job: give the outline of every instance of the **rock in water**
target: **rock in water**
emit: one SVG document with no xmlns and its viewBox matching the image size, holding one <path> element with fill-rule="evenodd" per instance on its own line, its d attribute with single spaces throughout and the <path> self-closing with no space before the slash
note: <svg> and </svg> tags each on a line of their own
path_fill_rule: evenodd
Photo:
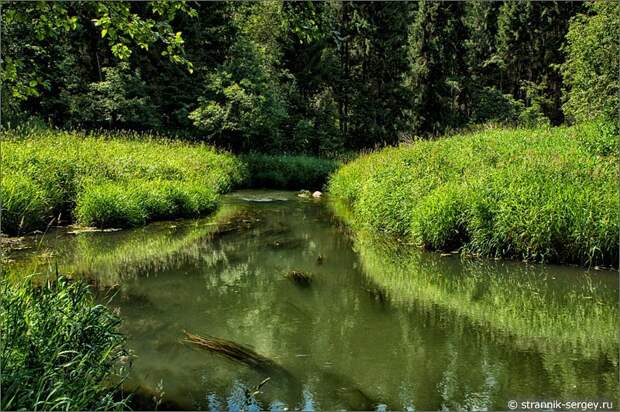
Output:
<svg viewBox="0 0 620 412">
<path fill-rule="evenodd" d="M 323 194 L 319 191 L 315 191 L 314 193 L 313 191 L 312 197 L 315 198 L 320 198 L 322 195 Z"/>
</svg>

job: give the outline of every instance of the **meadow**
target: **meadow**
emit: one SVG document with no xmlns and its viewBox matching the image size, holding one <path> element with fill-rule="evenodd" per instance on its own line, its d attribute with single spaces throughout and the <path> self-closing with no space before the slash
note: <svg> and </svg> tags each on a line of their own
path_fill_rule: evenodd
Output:
<svg viewBox="0 0 620 412">
<path fill-rule="evenodd" d="M 474 132 L 428 141 L 417 141 L 363 155 L 339 169 L 329 180 L 329 194 L 349 206 L 354 227 L 384 234 L 420 248 L 448 251 L 459 250 L 463 253 L 482 256 L 591 265 L 616 265 L 618 258 L 618 198 L 617 135 L 603 123 L 592 122 L 569 127 L 526 129 L 482 129 Z"/>
</svg>

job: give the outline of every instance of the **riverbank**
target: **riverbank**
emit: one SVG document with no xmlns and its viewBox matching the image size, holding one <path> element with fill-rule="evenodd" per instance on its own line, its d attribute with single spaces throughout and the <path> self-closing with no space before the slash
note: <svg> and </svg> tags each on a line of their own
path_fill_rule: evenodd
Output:
<svg viewBox="0 0 620 412">
<path fill-rule="evenodd" d="M 568 127 L 529 129 L 491 129 L 430 141 L 420 141 L 363 155 L 341 168 L 331 178 L 328 189 L 332 197 L 347 204 L 353 227 L 387 235 L 414 246 L 432 250 L 458 251 L 482 256 L 589 265 L 617 265 L 618 249 L 617 137 L 610 133 L 600 124 L 591 123 Z"/>
<path fill-rule="evenodd" d="M 288 156 L 250 155 L 238 157 L 203 144 L 193 144 L 163 139 L 157 136 L 125 132 L 100 134 L 46 130 L 33 130 L 24 133 L 6 132 L 2 140 L 2 184 L 0 188 L 2 200 L 2 233 L 14 236 L 45 230 L 52 225 L 75 223 L 80 226 L 103 228 L 122 228 L 140 226 L 152 221 L 205 215 L 216 209 L 219 195 L 239 187 L 307 188 L 320 189 L 338 164 L 334 161 L 304 156 Z"/>
<path fill-rule="evenodd" d="M 2 195 L 3 203 L 2 232 L 11 235 L 23 234 L 36 230 L 44 230 L 50 224 L 74 222 L 82 226 L 111 227 L 128 227 L 142 225 L 149 221 L 203 214 L 215 210 L 218 195 L 245 180 L 245 169 L 240 161 L 233 156 L 205 145 L 191 145 L 179 142 L 157 139 L 153 136 L 130 133 L 108 134 L 85 134 L 76 132 L 46 131 L 38 130 L 21 135 L 6 133 L 2 143 L 3 164 L 2 173 Z"/>
</svg>

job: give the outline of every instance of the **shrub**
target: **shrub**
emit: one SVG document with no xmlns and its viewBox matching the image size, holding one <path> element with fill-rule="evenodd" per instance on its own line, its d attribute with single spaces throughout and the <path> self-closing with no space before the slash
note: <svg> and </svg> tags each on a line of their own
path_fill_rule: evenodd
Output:
<svg viewBox="0 0 620 412">
<path fill-rule="evenodd" d="M 119 389 L 126 372 L 122 362 L 128 354 L 124 348 L 124 338 L 118 331 L 120 320 L 106 306 L 95 304 L 87 285 L 60 277 L 41 285 L 23 280 L 13 283 L 4 278 L 1 282 L 3 304 L 0 313 L 2 332 L 0 336 L 0 348 L 2 397 L 0 406 L 2 410 L 95 410 L 126 409 L 126 404 Z"/>
<path fill-rule="evenodd" d="M 336 198 L 346 201 L 350 206 L 356 226 L 390 235 L 428 249 L 451 249 L 457 247 L 474 254 L 559 262 L 618 264 L 618 209 L 617 166 L 611 137 L 601 135 L 602 126 L 590 123 L 566 128 L 511 129 L 482 131 L 433 141 L 422 141 L 365 155 L 341 168 L 330 179 L 329 192 Z"/>
</svg>

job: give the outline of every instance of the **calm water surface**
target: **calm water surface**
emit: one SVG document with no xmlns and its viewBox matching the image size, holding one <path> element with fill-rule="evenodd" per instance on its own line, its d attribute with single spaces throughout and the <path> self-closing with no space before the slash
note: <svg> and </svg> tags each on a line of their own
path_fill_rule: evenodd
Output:
<svg viewBox="0 0 620 412">
<path fill-rule="evenodd" d="M 505 409 L 509 399 L 617 400 L 618 380 L 618 283 L 616 273 L 555 266 L 528 266 L 521 263 L 464 260 L 459 257 L 403 250 L 362 237 L 353 239 L 324 200 L 299 199 L 291 192 L 241 191 L 226 196 L 223 207 L 211 218 L 157 223 L 136 230 L 71 234 L 64 230 L 53 231 L 10 256 L 16 266 L 37 263 L 42 271 L 57 262 L 61 270 L 86 277 L 103 289 L 118 291 L 109 304 L 119 310 L 130 345 L 136 356 L 128 386 L 148 395 L 163 391 L 163 406 L 205 410 L 218 403 L 226 410 L 230 396 L 246 396 L 239 388 L 242 384 L 251 388 L 270 376 L 255 400 L 260 407 L 268 409 L 275 399 L 291 408 L 368 410 L 414 408 L 418 410 Z M 183 342 L 183 331 L 225 339 L 247 347 L 274 362 L 272 366 L 258 369 Z M 311 275 L 310 284 L 299 284 L 285 275 L 293 270 Z"/>
</svg>

